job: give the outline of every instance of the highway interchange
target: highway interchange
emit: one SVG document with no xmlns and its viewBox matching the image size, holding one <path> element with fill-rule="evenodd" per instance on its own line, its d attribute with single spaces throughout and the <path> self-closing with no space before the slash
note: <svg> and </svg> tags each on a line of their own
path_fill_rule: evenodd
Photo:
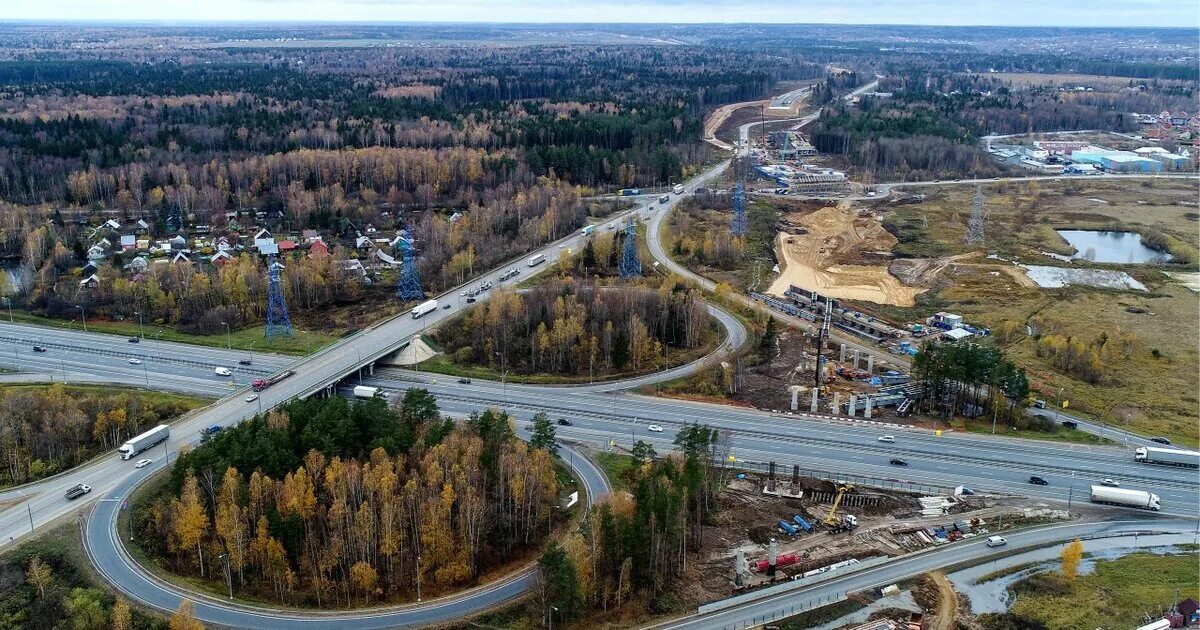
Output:
<svg viewBox="0 0 1200 630">
<path fill-rule="evenodd" d="M 558 431 L 565 440 L 603 446 L 613 442 L 625 446 L 638 439 L 653 443 L 660 452 L 669 450 L 676 429 L 696 421 L 727 429 L 738 461 L 775 461 L 785 466 L 951 488 L 963 484 L 980 491 L 1020 494 L 1056 502 L 1087 500 L 1087 486 L 1106 476 L 1161 495 L 1165 513 L 1195 518 L 1200 500 L 1196 471 L 1134 464 L 1130 448 L 1039 442 L 966 434 L 947 434 L 793 414 L 783 414 L 632 395 L 617 390 L 647 385 L 688 372 L 690 365 L 672 372 L 619 383 L 553 387 L 488 382 L 460 383 L 450 377 L 397 369 L 377 369 L 360 377 L 363 383 L 397 391 L 416 385 L 430 388 L 447 414 L 461 416 L 486 406 L 503 406 L 524 419 L 541 410 L 572 422 Z M 115 519 L 126 496 L 147 476 L 169 464 L 170 453 L 199 439 L 199 430 L 212 424 L 230 425 L 289 399 L 327 391 L 363 366 L 395 351 L 416 334 L 468 308 L 457 287 L 438 297 L 441 308 L 419 320 L 404 314 L 377 324 L 304 359 L 197 347 L 145 340 L 135 345 L 122 338 L 0 322 L 0 366 L 9 363 L 20 370 L 73 380 L 116 382 L 221 397 L 213 404 L 174 423 L 171 440 L 147 454 L 157 461 L 139 472 L 127 461 L 105 456 L 68 473 L 0 493 L 0 548 L 84 505 L 63 500 L 63 491 L 79 482 L 92 485 L 95 508 L 87 522 L 88 551 L 109 580 L 131 598 L 168 611 L 177 605 L 182 593 L 139 570 L 116 540 Z M 427 624 L 461 617 L 522 594 L 532 578 L 528 568 L 501 582 L 438 602 L 388 611 L 300 617 L 292 613 L 243 608 L 201 598 L 196 612 L 202 621 L 247 628 L 316 627 L 390 627 Z M 653 195 L 632 199 L 638 206 L 608 220 L 619 223 L 634 213 L 646 221 L 650 252 L 665 268 L 704 286 L 712 284 L 674 263 L 661 248 L 660 223 L 681 195 L 655 207 Z M 557 256 L 580 245 L 582 236 L 577 233 L 540 249 L 551 262 L 529 270 L 523 259 L 506 263 L 468 283 L 489 279 L 499 286 L 499 273 L 515 265 L 523 269 L 518 281 L 549 267 Z M 918 572 L 956 561 L 957 554 L 971 554 L 973 542 L 884 566 Z M 589 492 L 589 500 L 608 489 L 602 475 L 582 457 L 569 457 Z M 247 380 L 286 369 L 297 373 L 261 393 L 258 400 L 245 402 Z M 737 320 L 716 308 L 710 310 L 727 328 L 722 350 L 740 345 L 746 333 Z M 685 184 L 687 194 L 717 178 L 729 164 L 725 161 Z M 712 627 L 727 622 L 723 617 L 707 617 L 677 627 Z M 1032 486 L 1026 482 L 1031 473 L 1047 478 L 1049 486 Z M 213 374 L 217 365 L 237 369 L 231 379 Z M 897 444 L 881 444 L 876 439 L 884 433 L 896 435 Z M 887 463 L 898 455 L 911 464 L 901 469 Z M 661 434 L 647 431 L 650 423 L 663 427 Z M 1155 520 L 1155 526 L 1177 525 L 1177 521 Z M 45 347 L 47 352 L 32 352 L 34 344 Z"/>
</svg>

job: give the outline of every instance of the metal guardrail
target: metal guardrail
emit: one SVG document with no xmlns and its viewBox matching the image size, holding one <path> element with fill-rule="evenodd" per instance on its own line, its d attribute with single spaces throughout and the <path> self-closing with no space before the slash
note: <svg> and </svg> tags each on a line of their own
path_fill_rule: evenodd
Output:
<svg viewBox="0 0 1200 630">
<path fill-rule="evenodd" d="M 840 484 L 850 484 L 860 487 L 867 487 L 885 490 L 930 495 L 953 494 L 951 487 L 863 475 L 842 473 L 814 469 L 801 466 L 799 472 L 800 476 L 825 480 Z M 760 474 L 770 474 L 770 462 L 750 461 L 726 462 L 727 467 Z M 794 465 L 776 461 L 776 480 L 785 480 L 791 477 Z"/>
</svg>

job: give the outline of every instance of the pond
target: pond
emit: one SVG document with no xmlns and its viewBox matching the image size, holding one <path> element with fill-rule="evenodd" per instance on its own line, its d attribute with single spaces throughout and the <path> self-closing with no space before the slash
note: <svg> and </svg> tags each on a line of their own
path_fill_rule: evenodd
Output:
<svg viewBox="0 0 1200 630">
<path fill-rule="evenodd" d="M 1140 234 L 1133 232 L 1103 231 L 1095 230 L 1056 230 L 1076 251 L 1072 258 L 1101 263 L 1132 264 L 1165 262 L 1171 260 L 1171 255 L 1147 247 L 1143 242 Z"/>
</svg>

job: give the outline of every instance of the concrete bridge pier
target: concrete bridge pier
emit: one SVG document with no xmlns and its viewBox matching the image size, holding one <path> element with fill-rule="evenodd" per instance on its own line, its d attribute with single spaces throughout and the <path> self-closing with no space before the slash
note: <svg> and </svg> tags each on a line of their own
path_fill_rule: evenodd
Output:
<svg viewBox="0 0 1200 630">
<path fill-rule="evenodd" d="M 864 417 L 868 419 L 872 418 L 872 402 L 870 398 L 866 398 L 865 402 Z"/>
<path fill-rule="evenodd" d="M 867 369 L 866 367 L 868 373 L 873 373 L 874 355 L 870 354 L 867 354 Z"/>
<path fill-rule="evenodd" d="M 818 410 L 818 389 L 814 387 L 812 390 L 812 393 L 810 405 L 810 412 L 815 414 Z"/>
<path fill-rule="evenodd" d="M 839 353 L 839 362 L 845 362 L 846 356 L 847 347 L 845 343 L 841 343 Z"/>
<path fill-rule="evenodd" d="M 854 417 L 856 413 L 856 409 L 855 409 L 857 401 L 857 395 L 851 394 L 849 400 L 849 405 L 848 416 Z"/>
<path fill-rule="evenodd" d="M 841 399 L 841 395 L 839 392 L 835 392 L 833 402 L 832 409 L 834 415 L 841 415 L 841 410 L 840 405 Z"/>
</svg>

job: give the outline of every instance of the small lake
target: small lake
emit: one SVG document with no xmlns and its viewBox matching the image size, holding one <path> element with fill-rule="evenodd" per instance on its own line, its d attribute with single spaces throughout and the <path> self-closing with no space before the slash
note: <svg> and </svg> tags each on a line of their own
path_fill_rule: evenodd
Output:
<svg viewBox="0 0 1200 630">
<path fill-rule="evenodd" d="M 1169 261 L 1172 257 L 1166 253 L 1157 251 L 1146 246 L 1143 242 L 1140 234 L 1133 232 L 1101 231 L 1094 230 L 1056 230 L 1077 252 L 1071 257 L 1099 263 L 1128 264 L 1155 263 Z"/>
</svg>

